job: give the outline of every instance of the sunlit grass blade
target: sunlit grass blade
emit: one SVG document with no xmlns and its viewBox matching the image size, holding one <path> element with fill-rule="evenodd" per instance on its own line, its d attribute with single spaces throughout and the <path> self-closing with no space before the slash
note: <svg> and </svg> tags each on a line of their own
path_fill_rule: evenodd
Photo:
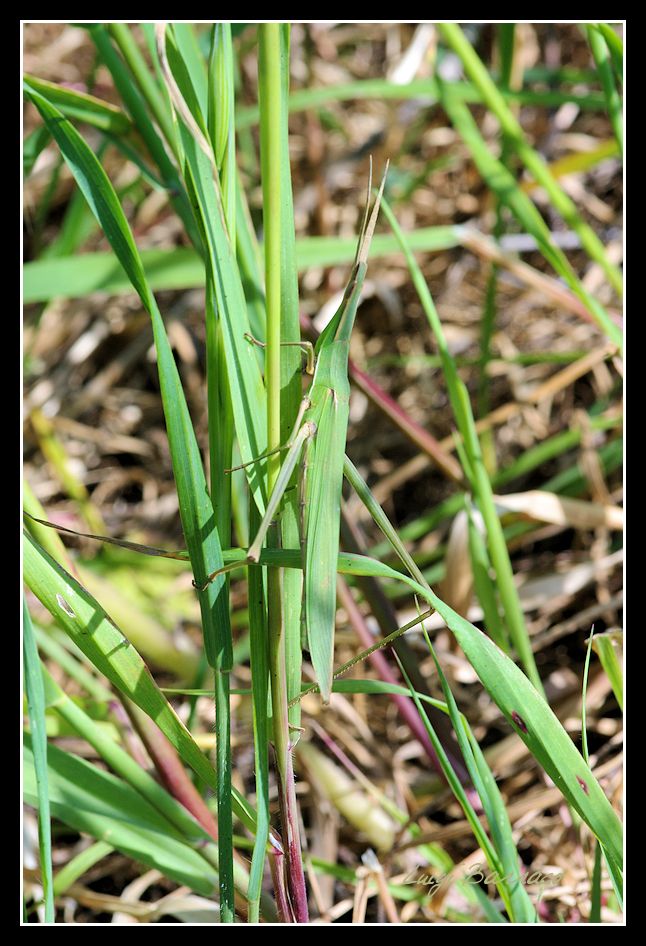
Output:
<svg viewBox="0 0 646 946">
<path fill-rule="evenodd" d="M 50 746 L 48 754 L 51 808 L 54 816 L 69 826 L 101 840 L 109 840 L 113 846 L 127 855 L 206 896 L 212 896 L 217 888 L 217 873 L 202 855 L 188 845 L 177 830 L 152 806 L 122 780 L 54 746 Z M 37 805 L 30 737 L 25 733 L 24 792 L 28 803 Z"/>
<path fill-rule="evenodd" d="M 40 93 L 60 109 L 63 115 L 91 125 L 103 131 L 108 131 L 118 135 L 126 134 L 132 129 L 132 125 L 127 115 L 120 109 L 91 95 L 50 82 L 29 74 L 25 74 L 25 79 L 34 90 Z"/>
<path fill-rule="evenodd" d="M 518 854 L 513 839 L 511 826 L 504 803 L 494 777 L 466 720 L 459 712 L 454 698 L 428 635 L 424 629 L 425 639 L 435 664 L 460 748 L 488 821 L 492 842 L 503 871 L 498 886 L 512 922 L 532 923 L 537 922 L 537 915 L 521 879 Z"/>
<path fill-rule="evenodd" d="M 610 681 L 614 695 L 621 710 L 623 711 L 623 677 L 622 656 L 623 634 L 619 631 L 611 630 L 604 633 L 595 634 L 592 642 L 592 646 L 598 656 L 604 670 Z"/>
<path fill-rule="evenodd" d="M 623 338 L 621 331 L 610 317 L 604 307 L 587 291 L 574 271 L 563 251 L 556 245 L 546 224 L 536 207 L 520 187 L 514 177 L 502 163 L 492 155 L 474 119 L 466 105 L 454 97 L 450 86 L 445 86 L 442 102 L 447 114 L 469 148 L 479 171 L 488 186 L 511 211 L 525 229 L 536 239 L 539 249 L 549 263 L 584 304 L 599 326 L 614 343 L 621 347 Z"/>
<path fill-rule="evenodd" d="M 176 481 L 183 528 L 196 581 L 202 580 L 221 564 L 221 551 L 198 447 L 176 365 L 157 304 L 147 284 L 139 256 L 124 214 L 111 185 L 96 157 L 73 127 L 51 103 L 27 86 L 27 91 L 60 147 L 64 157 L 147 311 L 151 316 L 157 352 L 159 376 Z M 222 592 L 224 582 L 219 580 L 212 583 L 207 593 L 200 596 L 205 645 L 211 666 L 229 669 L 231 664 L 231 646 L 228 605 Z"/>
<path fill-rule="evenodd" d="M 218 789 L 214 770 L 157 686 L 144 662 L 131 644 L 114 624 L 97 601 L 72 576 L 56 563 L 27 534 L 25 538 L 23 566 L 25 582 L 79 648 L 103 675 L 154 720 L 182 758 L 213 791 Z M 234 809 L 237 815 L 250 830 L 254 831 L 255 815 L 247 802 L 234 790 Z"/>
<path fill-rule="evenodd" d="M 50 807 L 47 759 L 47 738 L 45 724 L 45 697 L 39 656 L 34 631 L 26 602 L 23 601 L 23 668 L 29 720 L 33 749 L 33 760 L 38 812 L 38 828 L 40 863 L 43 890 L 45 923 L 55 923 L 52 860 Z"/>
<path fill-rule="evenodd" d="M 621 153 L 623 156 L 623 113 L 621 99 L 616 85 L 608 47 L 604 36 L 592 26 L 586 26 L 587 37 L 606 99 L 608 115 Z"/>
<path fill-rule="evenodd" d="M 457 23 L 441 23 L 437 25 L 443 37 L 461 59 L 467 73 L 481 95 L 486 105 L 496 116 L 507 139 L 534 178 L 544 187 L 553 205 L 569 225 L 580 237 L 582 244 L 589 256 L 599 264 L 617 293 L 621 296 L 623 283 L 620 271 L 609 262 L 605 249 L 595 233 L 584 221 L 571 200 L 551 175 L 541 154 L 530 146 L 518 121 L 512 113 L 503 96 Z"/>
<path fill-rule="evenodd" d="M 463 441 L 469 466 L 465 471 L 471 480 L 471 487 L 485 522 L 489 554 L 496 573 L 498 590 L 503 608 L 508 632 L 529 677 L 540 690 L 541 685 L 513 578 L 513 573 L 499 518 L 495 507 L 491 482 L 485 469 L 468 393 L 458 374 L 455 362 L 449 350 L 442 324 L 423 276 L 392 211 L 385 201 L 384 211 L 405 256 L 416 289 L 437 343 L 455 420 Z"/>
<path fill-rule="evenodd" d="M 83 255 L 84 266 L 79 268 L 77 259 L 39 260 L 27 262 L 24 267 L 23 284 L 23 299 L 25 303 L 43 301 L 53 297 L 72 297 L 83 296 L 93 292 L 105 292 L 113 295 L 130 291 L 131 284 L 114 254 L 103 252 L 88 252 Z M 151 291 L 191 288 L 204 285 L 204 263 L 196 251 L 186 247 L 178 247 L 170 250 L 153 248 L 141 251 L 140 255 L 148 283 Z M 356 250 L 356 240 L 333 237 L 304 237 L 296 241 L 296 264 L 300 271 L 312 266 L 352 263 Z M 433 252 L 461 245 L 462 227 L 425 228 L 409 235 L 410 247 L 415 250 Z M 376 234 L 373 240 L 372 258 L 397 252 L 398 243 L 390 234 Z M 242 270 L 248 305 L 262 291 L 251 269 Z M 264 341 L 264 317 L 259 315 L 256 323 L 250 321 L 251 335 Z M 249 294 L 250 279 L 256 290 Z M 240 208 L 238 220 L 243 212 Z"/>
</svg>

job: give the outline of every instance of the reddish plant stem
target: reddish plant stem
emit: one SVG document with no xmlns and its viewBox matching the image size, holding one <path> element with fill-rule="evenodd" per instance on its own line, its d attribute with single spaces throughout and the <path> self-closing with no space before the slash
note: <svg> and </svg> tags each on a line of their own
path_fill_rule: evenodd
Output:
<svg viewBox="0 0 646 946">
<path fill-rule="evenodd" d="M 387 636 L 400 626 L 395 611 L 377 579 L 369 576 L 356 576 L 355 581 L 369 605 L 383 635 Z M 462 761 L 452 728 L 445 714 L 431 706 L 427 706 L 426 711 L 454 769 L 463 785 L 470 782 L 468 773 Z M 440 764 L 422 721 L 411 698 L 392 696 L 401 714 L 424 749 L 436 771 L 444 778 Z M 418 692 L 428 695 L 428 686 L 417 665 L 418 659 L 402 636 L 393 643 L 393 648 L 401 661 L 414 687 Z M 350 618 L 364 647 L 372 646 L 374 640 L 344 580 L 339 592 L 344 604 L 348 602 L 348 613 L 358 615 L 359 624 Z M 360 528 L 342 511 L 342 541 L 347 551 L 366 554 L 366 548 Z M 399 684 L 403 683 L 399 671 L 394 670 L 384 651 L 375 651 L 373 665 L 383 680 Z"/>
<path fill-rule="evenodd" d="M 349 365 L 349 376 L 353 382 L 371 401 L 381 411 L 399 428 L 401 432 L 438 466 L 448 477 L 458 483 L 463 483 L 463 475 L 459 464 L 451 454 L 422 426 L 412 419 L 408 413 L 375 382 L 350 360 Z M 306 316 L 300 315 L 301 327 L 308 337 L 315 341 L 319 334 Z"/>
<path fill-rule="evenodd" d="M 146 715 L 127 699 L 123 698 L 125 709 L 135 729 L 145 746 L 163 783 L 171 794 L 188 810 L 209 834 L 217 841 L 217 824 L 206 803 L 189 777 L 174 748 L 153 722 Z"/>
</svg>

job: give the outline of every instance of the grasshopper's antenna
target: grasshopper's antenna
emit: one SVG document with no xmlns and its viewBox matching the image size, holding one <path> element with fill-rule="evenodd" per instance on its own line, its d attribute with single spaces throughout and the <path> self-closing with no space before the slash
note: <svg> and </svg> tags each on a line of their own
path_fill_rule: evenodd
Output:
<svg viewBox="0 0 646 946">
<path fill-rule="evenodd" d="M 367 263 L 367 259 L 370 245 L 376 224 L 389 166 L 389 160 L 386 165 L 378 193 L 374 203 L 370 217 L 366 225 L 364 226 L 358 248 L 356 260 L 357 263 Z"/>
<path fill-rule="evenodd" d="M 372 188 L 373 164 L 372 154 L 369 157 L 369 175 L 365 208 L 362 222 L 359 234 L 359 239 L 355 256 L 354 264 L 356 265 L 359 261 L 359 256 L 360 250 L 364 237 L 368 223 Z"/>
</svg>

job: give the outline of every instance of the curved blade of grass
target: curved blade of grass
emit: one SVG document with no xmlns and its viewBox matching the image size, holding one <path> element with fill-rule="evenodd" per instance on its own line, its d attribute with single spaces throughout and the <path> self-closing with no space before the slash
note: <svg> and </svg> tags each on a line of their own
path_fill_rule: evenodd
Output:
<svg viewBox="0 0 646 946">
<path fill-rule="evenodd" d="M 54 879 L 54 888 L 55 896 L 61 896 L 89 870 L 116 849 L 110 844 L 103 841 L 98 841 L 83 849 L 69 860 L 58 870 Z"/>
<path fill-rule="evenodd" d="M 44 301 L 54 297 L 79 297 L 95 292 L 117 294 L 131 291 L 131 284 L 114 254 L 107 252 L 83 253 L 83 266 L 79 266 L 77 258 L 41 259 L 25 263 L 23 270 L 23 302 L 28 303 Z M 204 264 L 198 253 L 188 247 L 178 247 L 172 250 L 162 249 L 141 250 L 140 256 L 149 287 L 153 291 L 199 287 L 205 284 Z M 356 250 L 356 241 L 333 237 L 309 237 L 296 240 L 296 263 L 300 271 L 312 266 L 352 263 Z M 456 226 L 421 229 L 407 236 L 412 250 L 433 252 L 461 245 L 463 228 Z M 398 252 L 397 240 L 389 234 L 376 234 L 371 249 L 372 258 Z M 251 324 L 251 335 L 264 340 L 264 315 Z M 251 298 L 257 297 L 259 282 L 253 282 L 254 288 Z M 165 178 L 166 184 L 170 185 L 170 179 Z M 247 270 L 247 282 L 251 276 Z"/>
<path fill-rule="evenodd" d="M 147 284 L 140 258 L 124 214 L 110 182 L 94 154 L 68 120 L 49 102 L 26 84 L 26 89 L 57 142 L 68 165 L 152 320 L 162 397 L 177 488 L 182 525 L 196 580 L 201 581 L 222 564 L 221 550 L 199 451 L 179 376 L 160 312 Z M 199 595 L 206 652 L 211 666 L 227 671 L 231 667 L 232 655 L 228 605 L 224 579 L 216 579 L 205 594 Z"/>
<path fill-rule="evenodd" d="M 496 511 L 491 483 L 484 465 L 468 393 L 458 374 L 455 362 L 449 350 L 442 324 L 422 273 L 409 248 L 402 232 L 392 211 L 385 201 L 384 211 L 404 253 L 413 281 L 438 346 L 453 412 L 462 438 L 468 462 L 466 472 L 485 523 L 490 557 L 496 573 L 498 589 L 509 635 L 529 677 L 540 690 L 541 685 L 513 578 L 513 574 L 500 520 Z"/>
<path fill-rule="evenodd" d="M 266 414 L 264 386 L 254 348 L 245 337 L 250 331 L 246 304 L 233 249 L 229 238 L 217 173 L 213 164 L 197 141 L 182 123 L 180 129 L 187 160 L 187 174 L 204 233 L 208 264 L 208 277 L 212 282 L 218 310 L 221 320 L 235 426 L 242 460 L 252 494 L 259 509 L 264 512 L 266 499 L 262 468 L 255 460 L 266 453 Z"/>
<path fill-rule="evenodd" d="M 193 245 L 200 251 L 200 240 L 186 192 L 175 167 L 168 154 L 165 146 L 151 120 L 149 111 L 127 67 L 114 48 L 107 28 L 100 24 L 93 24 L 87 28 L 101 58 L 110 72 L 121 98 L 159 171 L 161 179 L 168 191 L 173 205 L 184 225 Z M 159 288 L 151 284 L 153 290 Z M 200 279 L 203 272 L 200 266 Z M 147 267 L 146 274 L 150 279 Z"/>
<path fill-rule="evenodd" d="M 615 697 L 620 708 L 623 713 L 623 671 L 620 658 L 622 637 L 621 631 L 610 631 L 594 635 L 592 646 L 599 658 L 603 668 L 610 681 Z"/>
<path fill-rule="evenodd" d="M 488 692 L 532 754 L 603 845 L 608 861 L 620 873 L 622 863 L 622 831 L 620 821 L 594 776 L 550 707 L 519 668 L 482 632 L 451 609 L 428 588 L 399 573 L 399 579 L 415 589 L 443 618 Z"/>
<path fill-rule="evenodd" d="M 481 95 L 484 102 L 497 118 L 508 142 L 532 175 L 545 189 L 554 207 L 572 229 L 579 235 L 582 245 L 590 257 L 599 264 L 617 293 L 621 295 L 623 287 L 621 272 L 609 262 L 605 249 L 593 230 L 583 220 L 574 204 L 551 174 L 542 156 L 530 146 L 520 124 L 510 109 L 499 89 L 458 24 L 445 22 L 438 24 L 438 30 L 460 58 L 468 75 Z"/>
<path fill-rule="evenodd" d="M 589 24 L 586 28 L 586 33 L 606 100 L 608 114 L 620 151 L 623 157 L 623 129 L 622 102 L 616 86 L 608 47 L 603 35 Z"/>
<path fill-rule="evenodd" d="M 424 629 L 425 639 L 434 661 L 448 706 L 449 712 L 462 754 L 486 815 L 495 851 L 503 870 L 497 884 L 512 922 L 533 923 L 538 921 L 536 911 L 522 882 L 519 867 L 519 857 L 513 839 L 511 826 L 505 805 L 492 773 L 470 728 L 458 708 L 428 635 Z"/>
<path fill-rule="evenodd" d="M 25 78 L 31 88 L 41 94 L 58 107 L 65 116 L 87 123 L 103 131 L 111 132 L 116 135 L 127 134 L 132 128 L 132 123 L 126 114 L 120 109 L 89 94 L 70 89 L 26 73 Z"/>
<path fill-rule="evenodd" d="M 511 211 L 521 224 L 536 240 L 539 248 L 544 257 L 585 305 L 599 326 L 614 343 L 621 347 L 624 337 L 601 304 L 588 293 L 578 278 L 564 253 L 554 242 L 547 225 L 536 207 L 506 167 L 491 154 L 468 108 L 453 96 L 450 86 L 446 86 L 442 101 L 445 111 L 470 150 L 476 166 L 489 187 Z"/>
<path fill-rule="evenodd" d="M 474 835 L 488 862 L 496 873 L 498 877 L 502 877 L 502 866 L 497 853 L 473 808 L 459 779 L 455 773 L 436 733 L 400 661 L 398 661 L 403 677 L 409 685 L 409 692 L 415 702 L 418 711 L 433 745 L 448 783 L 456 798 L 460 804 L 471 827 Z M 504 888 L 498 883 L 499 892 L 504 896 Z M 449 711 L 453 718 L 455 714 L 449 705 Z M 457 727 L 461 729 L 459 722 Z"/>
<path fill-rule="evenodd" d="M 38 812 L 38 828 L 40 863 L 45 905 L 45 923 L 55 923 L 51 839 L 51 828 L 47 762 L 47 739 L 45 723 L 45 696 L 39 656 L 34 632 L 26 602 L 23 599 L 23 669 L 30 727 L 33 744 L 33 760 Z"/>
<path fill-rule="evenodd" d="M 403 100 L 420 98 L 435 102 L 440 98 L 440 92 L 437 80 L 433 78 L 415 79 L 411 83 L 397 84 L 387 79 L 371 79 L 295 91 L 290 95 L 288 104 L 290 113 L 318 107 L 331 102 L 371 99 L 382 100 L 386 99 Z M 587 92 L 583 94 L 565 93 L 557 90 L 535 91 L 530 89 L 516 90 L 503 89 L 501 93 L 506 101 L 553 108 L 573 101 L 583 109 L 597 111 L 603 108 L 603 98 L 598 92 Z M 236 124 L 239 131 L 259 123 L 259 108 L 251 106 L 238 108 Z M 462 101 L 477 103 L 481 102 L 481 94 L 474 84 L 466 82 L 455 82 L 455 93 Z"/>
<path fill-rule="evenodd" d="M 79 758 L 50 745 L 48 754 L 51 808 L 53 814 L 67 825 L 101 840 L 105 840 L 128 856 L 207 896 L 212 896 L 217 889 L 217 873 L 201 855 L 186 844 L 181 835 L 163 816 L 125 782 Z M 24 790 L 26 801 L 34 806 L 38 804 L 30 739 L 25 733 Z"/>
<path fill-rule="evenodd" d="M 217 781 L 214 770 L 157 686 L 144 662 L 131 643 L 122 634 L 96 600 L 84 589 L 82 585 L 59 565 L 27 534 L 25 538 L 23 564 L 24 578 L 31 590 L 90 661 L 115 687 L 124 693 L 155 722 L 182 758 L 212 790 L 217 791 Z M 255 813 L 239 793 L 233 790 L 233 804 L 236 815 L 252 832 L 255 828 Z"/>
<path fill-rule="evenodd" d="M 604 37 L 611 55 L 615 72 L 619 81 L 623 83 L 623 62 L 624 48 L 622 40 L 609 23 L 598 23 L 593 26 Z"/>
</svg>

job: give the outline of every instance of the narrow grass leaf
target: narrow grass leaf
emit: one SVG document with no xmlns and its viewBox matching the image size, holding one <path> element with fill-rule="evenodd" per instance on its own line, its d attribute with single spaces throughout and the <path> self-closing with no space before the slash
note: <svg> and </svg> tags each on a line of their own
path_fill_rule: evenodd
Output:
<svg viewBox="0 0 646 946">
<path fill-rule="evenodd" d="M 458 24 L 445 22 L 437 25 L 440 33 L 461 59 L 466 72 L 481 95 L 484 102 L 497 118 L 508 143 L 516 152 L 534 178 L 544 187 L 554 207 L 572 229 L 579 235 L 582 245 L 590 257 L 601 266 L 609 281 L 620 296 L 622 292 L 622 277 L 620 272 L 609 260 L 603 245 L 592 229 L 583 219 L 574 204 L 551 174 L 544 160 L 538 151 L 530 146 L 520 124 L 506 102 L 498 87 L 479 58 Z"/>
<path fill-rule="evenodd" d="M 97 601 L 67 572 L 40 548 L 30 536 L 25 535 L 23 566 L 25 581 L 36 596 L 95 667 L 115 686 L 126 695 L 155 722 L 182 758 L 213 791 L 218 789 L 214 770 L 157 686 L 144 662 L 133 646 L 114 624 Z M 234 790 L 233 804 L 236 814 L 250 830 L 254 831 L 255 815 L 247 802 Z"/>
<path fill-rule="evenodd" d="M 623 125 L 622 102 L 616 85 L 609 50 L 604 35 L 592 26 L 586 26 L 586 33 L 606 100 L 608 115 L 621 153 L 623 156 Z"/>
<path fill-rule="evenodd" d="M 610 631 L 594 635 L 592 646 L 598 656 L 604 670 L 610 681 L 615 697 L 620 708 L 623 712 L 623 677 L 622 656 L 623 634 L 619 631 Z"/>
<path fill-rule="evenodd" d="M 23 599 L 23 668 L 31 736 L 33 743 L 33 759 L 36 790 L 38 801 L 38 828 L 40 864 L 45 905 L 45 923 L 55 922 L 52 861 L 50 806 L 47 763 L 47 739 L 45 723 L 45 699 L 40 660 L 30 614 Z"/>
<path fill-rule="evenodd" d="M 466 105 L 455 98 L 450 87 L 447 86 L 442 100 L 445 111 L 469 148 L 479 171 L 488 186 L 511 211 L 521 224 L 536 240 L 541 253 L 584 304 L 603 332 L 616 344 L 621 347 L 623 338 L 621 331 L 609 316 L 604 307 L 587 292 L 561 249 L 556 245 L 546 224 L 538 210 L 506 167 L 492 155 Z"/>
<path fill-rule="evenodd" d="M 50 745 L 48 753 L 51 809 L 54 816 L 72 828 L 109 843 L 121 852 L 206 896 L 212 896 L 217 888 L 217 874 L 204 858 L 186 844 L 177 830 L 156 810 L 122 780 L 71 754 Z M 29 804 L 38 805 L 30 737 L 25 733 L 24 780 L 24 795 Z"/>
<path fill-rule="evenodd" d="M 120 109 L 89 94 L 64 87 L 26 73 L 25 78 L 31 88 L 40 93 L 59 108 L 63 115 L 91 125 L 103 131 L 111 132 L 116 135 L 122 135 L 131 131 L 132 125 L 127 115 Z"/>
<path fill-rule="evenodd" d="M 484 808 L 495 850 L 503 869 L 502 875 L 497 878 L 497 884 L 512 922 L 537 923 L 537 913 L 521 880 L 518 853 L 512 837 L 512 831 L 505 805 L 492 773 L 464 716 L 458 712 L 457 705 L 427 633 L 424 631 L 427 645 L 432 655 L 437 670 L 461 752 L 476 790 Z"/>
<path fill-rule="evenodd" d="M 158 359 L 158 369 L 183 528 L 196 581 L 200 583 L 215 569 L 222 565 L 221 549 L 198 447 L 178 373 L 161 315 L 147 283 L 141 261 L 124 214 L 108 179 L 92 151 L 65 117 L 42 96 L 26 85 L 27 90 L 57 142 L 64 157 L 142 302 L 151 317 Z M 231 667 L 232 656 L 228 606 L 225 582 L 221 577 L 210 584 L 207 590 L 199 596 L 207 656 L 212 666 L 225 670 Z"/>
</svg>

